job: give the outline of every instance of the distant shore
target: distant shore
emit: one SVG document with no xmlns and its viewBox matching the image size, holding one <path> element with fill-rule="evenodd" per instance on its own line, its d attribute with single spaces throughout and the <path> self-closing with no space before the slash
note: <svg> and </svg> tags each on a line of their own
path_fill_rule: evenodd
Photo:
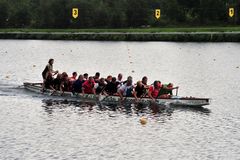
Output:
<svg viewBox="0 0 240 160">
<path fill-rule="evenodd" d="M 49 40 L 83 40 L 106 41 L 163 41 L 186 42 L 240 42 L 240 27 L 203 27 L 201 28 L 149 28 L 127 29 L 0 29 L 0 39 L 26 39 Z"/>
</svg>

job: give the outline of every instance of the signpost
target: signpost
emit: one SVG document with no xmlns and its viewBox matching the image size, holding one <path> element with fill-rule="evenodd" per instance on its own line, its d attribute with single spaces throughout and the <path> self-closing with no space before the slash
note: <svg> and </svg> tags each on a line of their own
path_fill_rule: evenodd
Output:
<svg viewBox="0 0 240 160">
<path fill-rule="evenodd" d="M 231 17 L 231 19 L 234 15 L 234 8 L 229 8 L 229 17 Z"/>
<path fill-rule="evenodd" d="M 161 10 L 159 9 L 155 9 L 155 17 L 156 19 L 160 19 L 161 14 Z"/>
<path fill-rule="evenodd" d="M 78 8 L 72 8 L 72 17 L 76 19 L 77 17 L 78 19 Z"/>
</svg>

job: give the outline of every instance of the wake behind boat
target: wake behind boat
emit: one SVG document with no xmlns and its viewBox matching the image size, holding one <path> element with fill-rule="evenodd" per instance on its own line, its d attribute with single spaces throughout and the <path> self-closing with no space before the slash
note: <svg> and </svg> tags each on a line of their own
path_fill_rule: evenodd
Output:
<svg viewBox="0 0 240 160">
<path fill-rule="evenodd" d="M 105 104 L 118 104 L 121 100 L 122 99 L 118 96 L 94 95 L 96 94 L 74 94 L 71 92 L 66 92 L 62 93 L 59 91 L 54 91 L 50 89 L 46 89 L 43 93 L 42 90 L 42 83 L 33 83 L 25 82 L 24 85 L 25 89 L 26 89 L 33 92 L 50 96 L 55 96 L 60 97 L 66 99 L 73 99 L 81 101 L 89 101 L 93 102 L 98 101 Z M 159 105 L 168 103 L 169 104 L 175 106 L 187 106 L 198 107 L 211 104 L 210 103 L 210 99 L 208 98 L 198 98 L 173 96 L 170 98 L 157 98 L 155 101 Z M 154 101 L 150 98 L 148 97 L 141 97 L 137 102 L 137 103 L 141 103 L 148 104 Z M 130 103 L 136 103 L 136 101 L 134 97 L 125 97 L 124 100 Z"/>
</svg>

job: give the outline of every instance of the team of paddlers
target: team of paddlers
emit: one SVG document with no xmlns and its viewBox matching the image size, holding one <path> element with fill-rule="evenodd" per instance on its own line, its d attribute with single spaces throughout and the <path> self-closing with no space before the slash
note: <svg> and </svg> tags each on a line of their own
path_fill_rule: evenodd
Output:
<svg viewBox="0 0 240 160">
<path fill-rule="evenodd" d="M 100 78 L 100 74 L 98 71 L 94 76 L 90 76 L 86 73 L 78 76 L 77 72 L 73 72 L 70 78 L 66 72 L 61 73 L 61 74 L 53 70 L 54 59 L 50 59 L 43 72 L 42 71 L 43 83 L 43 88 L 42 90 L 44 93 L 45 89 L 49 89 L 53 90 L 53 94 L 56 90 L 63 92 L 61 93 L 67 92 L 71 92 L 74 94 L 95 94 L 100 95 L 98 94 L 111 95 L 121 96 L 121 100 L 124 97 L 135 97 L 137 101 L 137 99 L 144 97 L 148 97 L 154 100 L 158 98 L 170 98 L 172 95 L 172 90 L 179 88 L 177 87 L 173 87 L 173 83 L 165 84 L 161 84 L 161 82 L 157 80 L 151 85 L 147 84 L 148 79 L 145 75 L 140 82 L 139 80 L 136 84 L 133 84 L 132 77 L 130 76 L 124 81 L 122 80 L 123 76 L 120 72 L 117 77 L 117 78 L 110 75 L 106 78 Z M 53 77 L 57 74 L 56 78 Z"/>
</svg>

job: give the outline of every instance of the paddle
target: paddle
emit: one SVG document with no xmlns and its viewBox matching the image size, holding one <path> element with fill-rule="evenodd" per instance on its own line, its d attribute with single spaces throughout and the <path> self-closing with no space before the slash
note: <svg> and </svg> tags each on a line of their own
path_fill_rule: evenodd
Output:
<svg viewBox="0 0 240 160">
<path fill-rule="evenodd" d="M 51 97 L 55 92 L 56 94 L 56 90 L 53 90 L 52 94 L 51 92 L 50 95 Z"/>
</svg>

